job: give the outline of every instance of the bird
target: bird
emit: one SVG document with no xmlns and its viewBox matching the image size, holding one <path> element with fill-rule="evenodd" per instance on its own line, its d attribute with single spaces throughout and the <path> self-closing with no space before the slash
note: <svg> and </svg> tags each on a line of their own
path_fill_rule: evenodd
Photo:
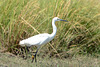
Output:
<svg viewBox="0 0 100 67">
<path fill-rule="evenodd" d="M 38 51 L 41 46 L 42 45 L 43 45 L 49 42 L 55 37 L 57 30 L 57 28 L 55 24 L 56 21 L 62 21 L 69 22 L 66 20 L 64 20 L 57 17 L 55 17 L 52 19 L 52 23 L 53 31 L 51 34 L 46 33 L 35 35 L 26 39 L 20 41 L 19 44 L 20 45 L 24 47 L 25 46 L 29 47 L 33 46 L 37 46 L 37 49 L 35 55 L 32 55 L 32 63 L 34 60 L 35 57 L 35 63 L 36 61 L 36 56 Z"/>
</svg>

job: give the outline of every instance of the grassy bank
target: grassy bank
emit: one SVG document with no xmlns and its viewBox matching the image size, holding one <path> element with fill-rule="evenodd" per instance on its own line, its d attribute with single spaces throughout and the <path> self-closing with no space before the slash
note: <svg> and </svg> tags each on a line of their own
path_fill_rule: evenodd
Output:
<svg viewBox="0 0 100 67">
<path fill-rule="evenodd" d="M 57 34 L 54 39 L 54 40 L 50 42 L 50 44 L 43 46 L 42 45 L 41 51 L 43 51 L 43 53 L 49 56 L 55 56 L 59 54 L 62 57 L 66 55 L 67 54 L 78 54 L 76 53 L 85 54 L 92 54 L 98 56 L 99 56 L 100 50 L 100 7 L 99 9 L 100 5 L 99 0 L 78 0 L 47 0 L 49 1 L 43 0 L 5 0 L 4 1 L 0 1 L 0 45 L 6 49 L 7 49 L 7 51 L 17 54 L 17 50 L 18 52 L 20 48 L 17 46 L 20 40 L 24 39 L 39 33 L 43 33 L 45 32 L 52 33 L 52 29 L 51 22 L 53 17 L 58 16 L 59 18 L 66 19 L 70 22 L 68 23 L 60 22 L 56 22 L 57 27 L 58 29 Z M 52 48 L 51 46 L 52 44 Z"/>
<path fill-rule="evenodd" d="M 0 67 L 34 67 L 32 66 L 37 67 L 99 67 L 100 65 L 100 58 L 94 58 L 90 56 L 78 56 L 78 55 L 71 58 L 64 59 L 50 58 L 44 57 L 46 58 L 37 57 L 37 63 L 33 62 L 35 63 L 31 63 L 31 59 L 24 60 L 24 59 L 17 56 L 13 55 L 9 53 L 0 53 Z"/>
</svg>

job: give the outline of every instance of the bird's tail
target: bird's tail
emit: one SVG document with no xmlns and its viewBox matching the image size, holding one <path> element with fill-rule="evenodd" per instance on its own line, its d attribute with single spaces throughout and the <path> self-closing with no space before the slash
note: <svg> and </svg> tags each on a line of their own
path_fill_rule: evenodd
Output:
<svg viewBox="0 0 100 67">
<path fill-rule="evenodd" d="M 19 45 L 24 46 L 26 46 L 24 44 L 24 40 L 23 40 L 19 42 Z"/>
</svg>

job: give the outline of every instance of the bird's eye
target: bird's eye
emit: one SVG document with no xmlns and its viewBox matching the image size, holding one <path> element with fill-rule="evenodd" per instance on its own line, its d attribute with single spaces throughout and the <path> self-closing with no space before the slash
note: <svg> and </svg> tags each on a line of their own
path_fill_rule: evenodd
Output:
<svg viewBox="0 0 100 67">
<path fill-rule="evenodd" d="M 59 20 L 59 18 L 56 19 Z"/>
</svg>

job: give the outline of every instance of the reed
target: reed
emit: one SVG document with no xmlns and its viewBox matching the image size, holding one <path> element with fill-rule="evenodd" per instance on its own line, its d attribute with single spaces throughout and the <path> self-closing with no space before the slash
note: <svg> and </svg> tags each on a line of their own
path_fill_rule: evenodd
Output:
<svg viewBox="0 0 100 67">
<path fill-rule="evenodd" d="M 59 53 L 62 57 L 65 54 L 80 54 L 93 54 L 98 55 L 100 52 L 100 7 L 99 9 L 100 5 L 99 0 L 60 0 L 47 0 L 49 1 L 43 0 L 4 0 L 4 1 L 0 1 L 0 39 L 1 45 L 9 51 L 13 53 L 14 53 L 19 50 L 19 48 L 15 46 L 17 46 L 20 40 L 27 38 L 36 34 L 43 33 L 48 32 L 46 33 L 50 33 L 52 32 L 52 28 L 51 23 L 53 17 L 57 16 L 60 18 L 65 19 L 69 21 L 69 23 L 65 23 L 63 22 L 61 23 L 57 22 L 56 24 L 58 29 L 57 34 L 53 41 L 50 42 L 50 44 L 42 46 L 41 52 L 42 51 L 44 51 L 44 53 L 50 56 L 54 56 Z M 52 48 L 51 46 L 52 44 Z M 56 51 L 58 52 L 55 52 Z"/>
</svg>

